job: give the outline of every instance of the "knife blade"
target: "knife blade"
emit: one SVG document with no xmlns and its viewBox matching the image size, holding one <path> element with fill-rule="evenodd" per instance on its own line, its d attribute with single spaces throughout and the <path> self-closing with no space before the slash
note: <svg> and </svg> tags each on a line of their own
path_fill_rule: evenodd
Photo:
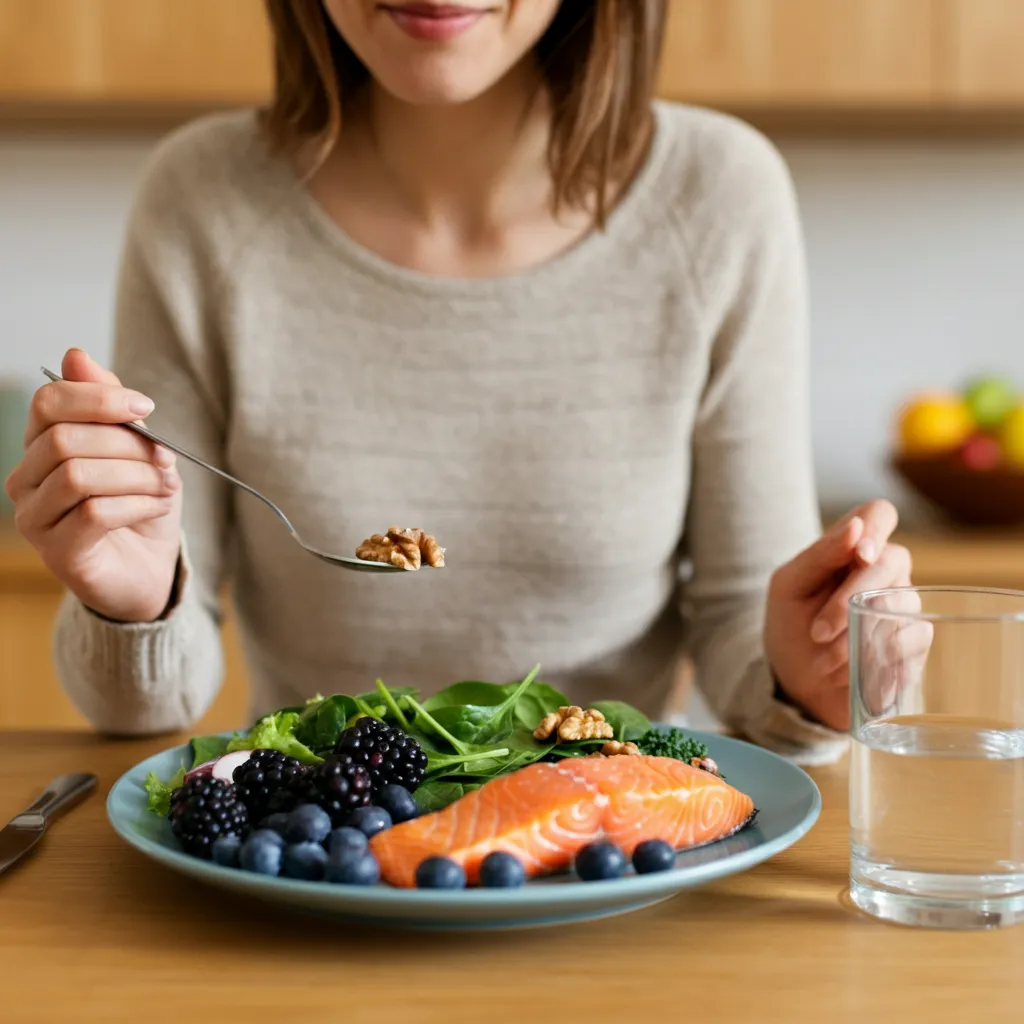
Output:
<svg viewBox="0 0 1024 1024">
<path fill-rule="evenodd" d="M 0 874 L 24 857 L 43 837 L 51 820 L 57 815 L 77 804 L 96 787 L 97 776 L 87 773 L 73 773 L 56 777 L 35 801 L 12 819 L 0 832 Z"/>
</svg>

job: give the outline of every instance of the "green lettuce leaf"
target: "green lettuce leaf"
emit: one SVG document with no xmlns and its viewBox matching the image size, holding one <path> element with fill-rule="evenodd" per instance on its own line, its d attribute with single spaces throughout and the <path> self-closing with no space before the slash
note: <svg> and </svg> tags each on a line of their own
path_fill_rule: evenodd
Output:
<svg viewBox="0 0 1024 1024">
<path fill-rule="evenodd" d="M 323 759 L 316 754 L 296 737 L 295 732 L 301 718 L 300 713 L 293 711 L 272 713 L 259 720 L 248 733 L 238 734 L 227 744 L 226 753 L 239 750 L 272 749 L 293 757 L 305 764 L 314 764 L 321 763 Z"/>
<path fill-rule="evenodd" d="M 441 810 L 473 790 L 479 788 L 480 783 L 466 783 L 438 780 L 424 783 L 413 793 L 413 797 L 421 813 L 429 813 Z"/>
<path fill-rule="evenodd" d="M 622 742 L 634 742 L 646 734 L 651 728 L 651 724 L 648 718 L 641 712 L 627 703 L 619 701 L 600 701 L 593 704 L 593 708 L 602 712 L 607 722 L 612 726 L 616 740 Z"/>
<path fill-rule="evenodd" d="M 195 737 L 191 741 L 191 747 L 193 755 L 192 768 L 216 759 L 223 755 L 227 750 L 229 741 L 224 737 L 216 735 Z"/>
<path fill-rule="evenodd" d="M 162 782 L 154 772 L 149 773 L 145 782 L 145 788 L 148 794 L 147 805 L 148 810 L 162 817 L 167 817 L 170 810 L 170 799 L 172 792 L 183 784 L 185 776 L 185 770 L 183 766 L 167 783 Z"/>
</svg>

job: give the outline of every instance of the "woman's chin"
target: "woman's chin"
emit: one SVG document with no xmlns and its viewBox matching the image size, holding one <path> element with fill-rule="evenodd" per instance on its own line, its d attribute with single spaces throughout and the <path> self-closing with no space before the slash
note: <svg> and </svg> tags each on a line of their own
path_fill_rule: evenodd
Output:
<svg viewBox="0 0 1024 1024">
<path fill-rule="evenodd" d="M 381 74 L 378 68 L 376 74 L 378 85 L 384 92 L 405 103 L 416 106 L 440 106 L 464 104 L 478 98 L 494 86 L 495 82 L 470 70 L 443 66 L 442 62 L 424 62 L 397 68 L 390 74 Z"/>
</svg>

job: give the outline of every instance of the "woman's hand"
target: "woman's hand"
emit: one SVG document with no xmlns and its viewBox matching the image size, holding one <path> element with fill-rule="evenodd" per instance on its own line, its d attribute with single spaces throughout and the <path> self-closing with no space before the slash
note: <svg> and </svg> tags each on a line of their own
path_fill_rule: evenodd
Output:
<svg viewBox="0 0 1024 1024">
<path fill-rule="evenodd" d="M 181 486 L 173 454 L 114 424 L 143 419 L 154 407 L 147 397 L 122 387 L 118 379 L 79 350 L 71 349 L 62 362 L 63 382 L 46 383 L 33 397 L 26 433 L 24 458 L 7 479 L 6 490 L 14 504 L 16 526 L 41 555 L 46 565 L 84 604 L 108 618 L 129 622 L 153 621 L 164 613 L 172 591 L 180 546 Z"/>
<path fill-rule="evenodd" d="M 837 730 L 848 729 L 850 721 L 848 603 L 855 592 L 911 585 L 911 559 L 907 548 L 888 542 L 899 521 L 895 508 L 887 501 L 871 501 L 851 511 L 816 542 L 774 573 L 769 589 L 765 626 L 765 649 L 768 660 L 786 696 L 812 719 Z M 870 649 L 884 656 L 886 663 L 876 669 L 892 668 L 891 678 L 905 673 L 908 665 L 926 654 L 932 637 L 929 625 L 921 622 L 913 629 L 893 630 L 890 638 L 875 637 Z"/>
</svg>

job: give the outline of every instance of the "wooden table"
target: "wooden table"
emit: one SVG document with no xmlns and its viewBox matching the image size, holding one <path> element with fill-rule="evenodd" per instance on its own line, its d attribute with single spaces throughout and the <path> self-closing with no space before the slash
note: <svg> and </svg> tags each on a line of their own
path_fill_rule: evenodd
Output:
<svg viewBox="0 0 1024 1024">
<path fill-rule="evenodd" d="M 0 878 L 0 1019 L 6 1024 L 197 1022 L 304 1020 L 353 1024 L 487 1024 L 705 1021 L 709 1024 L 840 1024 L 1006 1022 L 1024 1020 L 1024 927 L 989 933 L 953 934 L 908 930 L 874 922 L 843 904 L 846 870 L 846 774 L 843 766 L 813 771 L 825 799 L 822 817 L 808 838 L 767 864 L 641 912 L 608 921 L 521 933 L 450 935 L 400 933 L 296 916 L 216 892 L 156 866 L 119 841 L 104 818 L 104 795 L 121 772 L 174 740 L 109 742 L 85 732 L 0 732 L 0 819 L 6 821 L 55 774 L 88 769 L 100 775 L 100 790 L 58 822 L 30 858 Z"/>
</svg>

